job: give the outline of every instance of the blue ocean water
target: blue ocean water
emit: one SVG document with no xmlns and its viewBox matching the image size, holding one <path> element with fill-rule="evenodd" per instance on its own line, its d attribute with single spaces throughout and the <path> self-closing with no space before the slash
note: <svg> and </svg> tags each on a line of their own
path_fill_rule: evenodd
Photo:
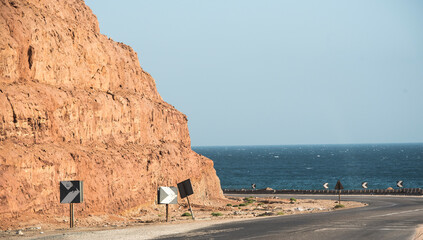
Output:
<svg viewBox="0 0 423 240">
<path fill-rule="evenodd" d="M 397 188 L 396 182 L 402 179 L 405 188 L 423 188 L 423 142 L 415 144 L 388 144 L 366 145 L 308 145 L 286 146 L 233 146 L 211 147 L 193 147 L 193 150 L 213 160 L 215 168 L 223 189 L 251 189 L 251 184 L 255 183 L 257 188 L 290 189 L 324 189 L 323 184 L 328 181 L 330 189 L 333 189 L 339 178 L 345 189 L 361 189 L 361 183 L 367 181 L 369 189 L 385 189 L 389 187 Z"/>
</svg>

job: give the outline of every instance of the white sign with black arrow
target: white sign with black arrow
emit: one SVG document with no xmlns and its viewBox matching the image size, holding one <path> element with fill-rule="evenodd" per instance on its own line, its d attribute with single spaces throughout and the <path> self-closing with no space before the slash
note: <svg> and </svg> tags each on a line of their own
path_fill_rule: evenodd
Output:
<svg viewBox="0 0 423 240">
<path fill-rule="evenodd" d="M 159 194 L 158 199 L 158 203 L 161 204 L 166 204 L 166 222 L 170 221 L 169 220 L 169 204 L 177 204 L 178 191 L 176 187 L 160 187 L 158 193 Z"/>
<path fill-rule="evenodd" d="M 399 181 L 397 181 L 397 187 L 402 188 L 403 186 L 403 181 L 401 180 Z"/>
<path fill-rule="evenodd" d="M 362 184 L 362 188 L 367 189 L 368 188 L 367 185 L 368 183 L 367 182 L 363 182 Z"/>
<path fill-rule="evenodd" d="M 175 204 L 179 203 L 177 201 L 178 191 L 176 187 L 160 187 L 159 190 L 159 204 Z"/>
<path fill-rule="evenodd" d="M 327 189 L 329 188 L 328 183 L 324 183 L 323 186 L 326 190 Z"/>
</svg>

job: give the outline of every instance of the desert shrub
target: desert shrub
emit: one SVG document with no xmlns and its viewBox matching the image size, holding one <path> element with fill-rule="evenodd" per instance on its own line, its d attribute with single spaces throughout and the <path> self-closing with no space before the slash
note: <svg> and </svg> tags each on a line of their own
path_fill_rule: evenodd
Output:
<svg viewBox="0 0 423 240">
<path fill-rule="evenodd" d="M 238 207 L 240 205 L 233 205 L 233 207 Z"/>
<path fill-rule="evenodd" d="M 185 217 L 186 216 L 191 216 L 191 213 L 187 212 L 186 212 L 181 215 L 181 216 Z"/>
<path fill-rule="evenodd" d="M 272 212 L 264 212 L 266 213 L 262 213 L 256 216 L 259 216 L 257 217 L 264 216 L 273 216 L 276 214 Z"/>
<path fill-rule="evenodd" d="M 231 207 L 229 206 L 231 206 L 233 205 L 229 203 L 225 206 Z"/>
<path fill-rule="evenodd" d="M 336 209 L 337 208 L 342 208 L 346 207 L 342 204 L 338 204 L 337 205 L 336 204 L 334 208 Z"/>
<path fill-rule="evenodd" d="M 284 215 L 284 212 L 277 212 L 277 215 Z"/>
<path fill-rule="evenodd" d="M 239 204 L 239 206 L 247 206 L 247 204 L 246 203 L 243 203 Z"/>
<path fill-rule="evenodd" d="M 222 216 L 223 214 L 219 212 L 212 212 L 211 215 L 215 217 Z"/>
<path fill-rule="evenodd" d="M 250 204 L 256 201 L 253 197 L 248 197 L 243 199 L 245 203 L 246 202 L 248 204 Z"/>
<path fill-rule="evenodd" d="M 296 202 L 297 200 L 297 199 L 292 197 L 291 199 L 290 197 L 290 203 L 292 204 Z"/>
</svg>

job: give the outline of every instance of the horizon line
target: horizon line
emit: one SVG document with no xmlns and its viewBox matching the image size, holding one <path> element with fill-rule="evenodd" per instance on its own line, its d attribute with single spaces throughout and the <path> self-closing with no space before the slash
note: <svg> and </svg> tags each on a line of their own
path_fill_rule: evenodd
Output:
<svg viewBox="0 0 423 240">
<path fill-rule="evenodd" d="M 317 143 L 307 144 L 262 144 L 250 145 L 251 144 L 238 145 L 192 145 L 191 148 L 198 147 L 247 147 L 268 146 L 312 146 L 333 145 L 390 145 L 411 144 L 423 144 L 423 142 L 389 142 L 385 143 L 321 143 L 315 144 Z"/>
</svg>

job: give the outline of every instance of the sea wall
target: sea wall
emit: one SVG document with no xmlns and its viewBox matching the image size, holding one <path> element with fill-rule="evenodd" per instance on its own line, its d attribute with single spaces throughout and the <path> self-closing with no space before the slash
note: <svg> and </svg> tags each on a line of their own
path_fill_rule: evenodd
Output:
<svg viewBox="0 0 423 240">
<path fill-rule="evenodd" d="M 340 193 L 343 195 L 423 195 L 423 189 L 419 188 L 403 188 L 399 189 L 371 189 L 349 190 L 306 190 L 284 189 L 280 190 L 266 189 L 259 189 L 255 190 L 249 189 L 225 189 L 223 190 L 225 194 L 318 194 L 337 195 Z"/>
</svg>

